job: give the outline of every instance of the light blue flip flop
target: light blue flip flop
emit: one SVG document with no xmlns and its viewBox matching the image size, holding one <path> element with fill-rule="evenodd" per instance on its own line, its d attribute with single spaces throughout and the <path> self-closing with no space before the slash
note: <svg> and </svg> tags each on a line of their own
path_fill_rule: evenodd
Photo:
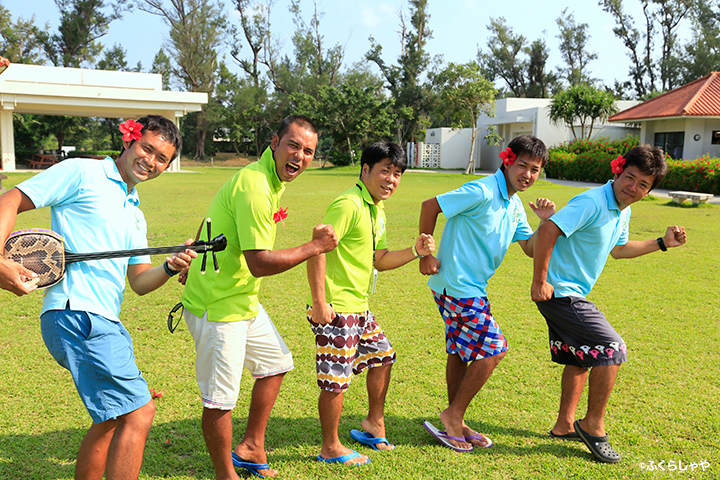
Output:
<svg viewBox="0 0 720 480">
<path fill-rule="evenodd" d="M 351 429 L 350 434 L 351 438 L 365 445 L 369 446 L 375 450 L 381 451 L 376 445 L 378 444 L 385 443 L 392 448 L 384 450 L 391 450 L 395 448 L 395 446 L 390 444 L 386 438 L 382 437 L 374 437 L 369 433 L 360 431 L 356 429 Z"/>
<path fill-rule="evenodd" d="M 351 449 L 352 453 L 336 457 L 333 457 L 328 459 L 324 458 L 320 455 L 317 456 L 317 460 L 326 463 L 344 463 L 357 457 L 362 456 L 356 451 Z M 355 466 L 364 465 L 370 463 L 370 458 L 368 458 L 366 462 L 352 465 Z"/>
</svg>

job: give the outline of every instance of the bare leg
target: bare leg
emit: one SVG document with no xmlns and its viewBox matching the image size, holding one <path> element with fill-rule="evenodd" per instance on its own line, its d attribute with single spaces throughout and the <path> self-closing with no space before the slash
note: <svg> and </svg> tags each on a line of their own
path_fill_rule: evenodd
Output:
<svg viewBox="0 0 720 480">
<path fill-rule="evenodd" d="M 278 395 L 285 373 L 276 375 L 257 379 L 254 384 L 248 418 L 248 424 L 243 438 L 234 451 L 241 458 L 250 462 L 263 464 L 268 462 L 265 450 L 265 438 L 268 421 Z M 262 476 L 275 477 L 279 472 L 272 469 L 257 470 Z"/>
<path fill-rule="evenodd" d="M 337 457 L 351 453 L 351 450 L 343 445 L 340 441 L 338 434 L 338 429 L 342 411 L 343 398 L 344 394 L 329 391 L 322 389 L 320 393 L 318 405 L 320 419 L 323 436 L 323 441 L 320 455 L 326 459 Z M 351 460 L 347 464 L 361 464 L 367 462 L 367 456 L 361 455 Z"/>
<path fill-rule="evenodd" d="M 448 354 L 446 364 L 446 382 L 448 397 L 448 405 L 452 403 L 459 389 L 468 367 L 468 363 L 464 362 L 457 354 Z"/>
<path fill-rule="evenodd" d="M 116 419 L 92 425 L 88 431 L 81 444 L 77 459 L 75 476 L 75 480 L 88 480 L 101 479 L 107 470 L 107 479 L 137 479 L 141 467 L 146 440 L 155 412 L 155 403 L 151 401 L 133 412 L 121 416 Z"/>
<path fill-rule="evenodd" d="M 211 409 L 204 406 L 202 417 L 202 428 L 205 442 L 215 470 L 216 476 L 216 480 L 238 480 L 239 478 L 235 471 L 232 461 L 230 453 L 232 449 L 232 410 Z"/>
<path fill-rule="evenodd" d="M 566 365 L 563 371 L 561 382 L 561 395 L 559 411 L 555 426 L 551 430 L 557 435 L 562 435 L 574 432 L 574 428 L 573 424 L 576 418 L 577 407 L 588 376 L 588 370 L 584 368 L 571 365 Z"/>
<path fill-rule="evenodd" d="M 585 417 L 580 423 L 583 430 L 592 435 L 599 436 L 605 436 L 605 430 L 604 417 L 607 404 L 619 370 L 620 364 L 615 365 L 610 365 L 593 367 L 589 375 L 588 409 Z"/>
<path fill-rule="evenodd" d="M 506 352 L 474 361 L 468 366 L 458 366 L 457 362 L 465 363 L 456 355 L 448 355 L 448 361 L 446 373 L 446 378 L 456 379 L 460 374 L 449 372 L 455 366 L 459 372 L 464 367 L 465 371 L 459 386 L 453 396 L 449 406 L 440 415 L 441 420 L 449 436 L 464 437 L 466 426 L 464 422 L 465 413 L 471 401 L 486 382 L 499 362 L 504 358 Z M 467 442 L 450 442 L 461 448 L 468 448 L 472 445 Z M 452 396 L 452 388 L 448 384 L 448 396 Z"/>
<path fill-rule="evenodd" d="M 106 467 L 109 446 L 114 433 L 116 422 L 115 420 L 108 420 L 108 421 L 92 425 L 89 429 L 80 446 L 77 458 L 75 473 L 75 480 L 98 480 L 103 477 Z"/>
<path fill-rule="evenodd" d="M 385 403 L 391 376 L 391 365 L 369 368 L 367 372 L 366 384 L 367 388 L 369 405 L 368 415 L 362 422 L 362 428 L 376 438 L 386 438 L 384 411 Z M 388 443 L 376 444 L 376 447 L 380 450 L 390 450 L 395 447 Z"/>
</svg>

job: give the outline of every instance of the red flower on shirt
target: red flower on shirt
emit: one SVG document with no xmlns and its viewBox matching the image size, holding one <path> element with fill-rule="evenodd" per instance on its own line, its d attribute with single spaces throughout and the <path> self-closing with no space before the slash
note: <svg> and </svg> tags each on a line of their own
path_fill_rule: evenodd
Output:
<svg viewBox="0 0 720 480">
<path fill-rule="evenodd" d="M 612 172 L 614 174 L 619 174 L 623 172 L 625 163 L 626 163 L 626 159 L 621 156 L 623 155 L 619 155 L 616 159 L 611 162 Z"/>
<path fill-rule="evenodd" d="M 139 141 L 142 137 L 142 129 L 144 126 L 133 119 L 129 119 L 118 127 L 123 134 L 122 141 L 133 141 L 131 140 Z"/>
<path fill-rule="evenodd" d="M 284 222 L 283 220 L 288 217 L 287 211 L 289 207 L 285 208 L 285 209 L 281 208 L 275 213 L 273 215 L 274 222 L 276 223 L 280 222 L 284 227 Z"/>
<path fill-rule="evenodd" d="M 499 155 L 502 160 L 504 165 L 507 166 L 511 166 L 514 162 L 516 158 L 516 154 L 512 151 L 512 149 L 508 147 L 506 150 L 502 151 Z"/>
</svg>

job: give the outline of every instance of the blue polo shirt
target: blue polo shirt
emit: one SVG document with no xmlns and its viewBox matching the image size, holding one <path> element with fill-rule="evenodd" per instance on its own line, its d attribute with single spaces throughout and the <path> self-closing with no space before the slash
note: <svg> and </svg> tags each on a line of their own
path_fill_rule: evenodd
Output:
<svg viewBox="0 0 720 480">
<path fill-rule="evenodd" d="M 555 288 L 555 296 L 560 297 L 573 296 L 586 297 L 598 279 L 607 261 L 608 256 L 614 247 L 628 242 L 631 207 L 620 210 L 613 191 L 612 180 L 605 185 L 591 189 L 576 196 L 564 207 L 554 214 L 550 220 L 558 226 L 564 234 L 558 238 L 550 260 L 547 281 Z"/>
<path fill-rule="evenodd" d="M 65 239 L 65 250 L 77 253 L 147 248 L 146 232 L 148 227 L 139 206 L 139 198 L 135 187 L 127 193 L 127 185 L 122 179 L 113 160 L 108 157 L 102 160 L 88 159 L 67 159 L 16 186 L 32 201 L 36 208 L 51 207 L 52 229 Z M 128 264 L 151 264 L 149 255 L 129 258 L 104 259 L 73 263 L 67 266 L 65 279 L 45 291 L 42 311 L 63 310 L 69 300 L 70 309 L 91 312 L 118 322 L 123 295 Z"/>
<path fill-rule="evenodd" d="M 516 194 L 509 198 L 505 176 L 500 168 L 495 174 L 465 184 L 459 188 L 436 197 L 444 215 L 447 219 L 438 251 L 437 256 L 441 263 L 439 274 L 431 275 L 428 284 L 432 290 L 442 294 L 444 288 L 446 294 L 458 298 L 487 297 L 486 290 L 487 284 L 501 263 L 511 243 L 532 237 L 533 231 L 527 221 L 527 217 L 521 201 Z"/>
</svg>

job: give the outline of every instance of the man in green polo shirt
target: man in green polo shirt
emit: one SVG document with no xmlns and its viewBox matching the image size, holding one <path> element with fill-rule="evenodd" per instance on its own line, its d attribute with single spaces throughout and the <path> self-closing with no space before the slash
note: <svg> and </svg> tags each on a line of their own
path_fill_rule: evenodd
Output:
<svg viewBox="0 0 720 480">
<path fill-rule="evenodd" d="M 304 171 L 312 160 L 318 140 L 317 129 L 307 117 L 291 116 L 284 119 L 270 145 L 259 161 L 240 170 L 218 192 L 211 203 L 207 217 L 211 219 L 214 231 L 224 233 L 228 240 L 227 249 L 217 253 L 219 272 L 208 269 L 204 275 L 200 273 L 200 262 L 190 268 L 183 296 L 184 318 L 195 341 L 196 353 L 196 376 L 201 391 L 203 404 L 202 427 L 205 440 L 218 479 L 238 478 L 234 467 L 244 468 L 254 474 L 274 477 L 279 472 L 269 469 L 264 444 L 266 426 L 285 373 L 293 368 L 293 357 L 257 298 L 262 277 L 281 273 L 316 255 L 330 251 L 337 245 L 337 238 L 331 226 L 319 225 L 313 229 L 312 241 L 293 248 L 273 251 L 277 223 L 287 217 L 286 210 L 280 207 L 280 199 L 286 184 Z M 248 368 L 255 379 L 245 436 L 233 450 L 231 413 L 237 401 L 243 367 Z"/>
<path fill-rule="evenodd" d="M 420 235 L 412 247 L 396 251 L 388 251 L 383 203 L 397 188 L 407 164 L 403 150 L 399 145 L 389 142 L 378 142 L 368 147 L 362 154 L 360 181 L 333 201 L 326 212 L 324 223 L 334 227 L 339 242 L 337 248 L 326 254 L 319 255 L 308 260 L 308 275 L 311 291 L 307 314 L 316 338 L 316 365 L 318 384 L 320 388 L 319 413 L 323 435 L 322 448 L 317 460 L 330 463 L 363 464 L 370 462 L 368 457 L 346 447 L 339 441 L 338 428 L 342 410 L 343 396 L 353 377 L 367 368 L 368 415 L 362 422 L 363 431 L 352 429 L 352 438 L 377 450 L 388 450 L 394 448 L 385 438 L 384 407 L 393 363 L 397 360 L 392 346 L 368 308 L 368 295 L 374 290 L 377 271 L 397 268 L 421 256 L 432 254 L 435 246 L 433 236 L 425 234 Z"/>
</svg>

